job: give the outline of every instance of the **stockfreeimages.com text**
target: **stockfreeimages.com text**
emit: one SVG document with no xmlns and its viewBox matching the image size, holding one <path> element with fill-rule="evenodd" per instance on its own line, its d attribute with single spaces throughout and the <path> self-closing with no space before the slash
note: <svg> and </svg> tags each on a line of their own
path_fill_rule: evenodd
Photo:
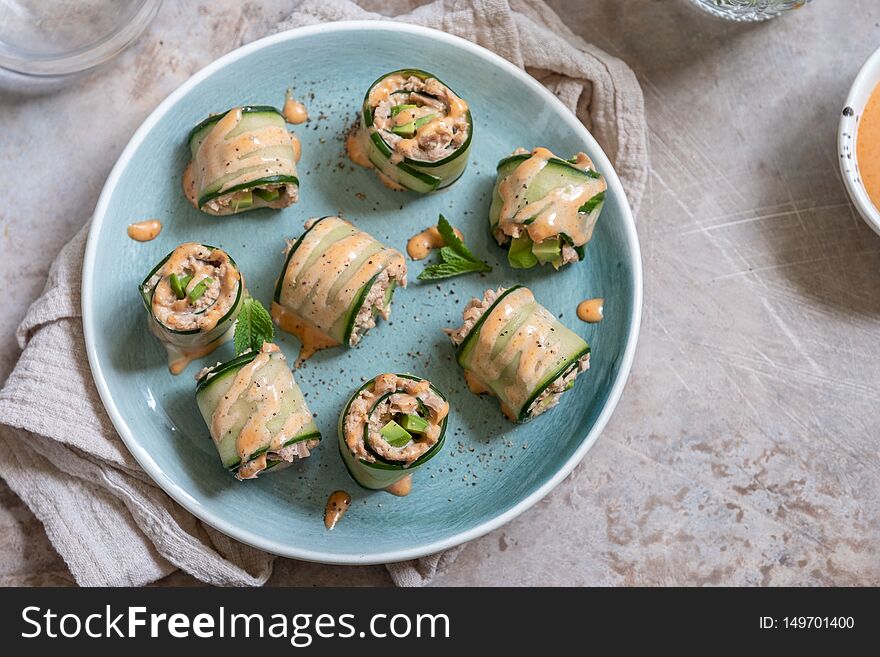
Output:
<svg viewBox="0 0 880 657">
<path fill-rule="evenodd" d="M 102 612 L 87 614 L 61 613 L 35 606 L 25 607 L 21 612 L 26 628 L 20 635 L 24 638 L 50 637 L 63 639 L 84 636 L 95 638 L 129 638 L 169 636 L 175 638 L 268 638 L 287 639 L 294 647 L 307 647 L 317 638 L 403 638 L 407 637 L 428 638 L 449 638 L 451 634 L 450 619 L 446 614 L 412 614 L 400 613 L 371 615 L 366 623 L 358 623 L 355 614 L 318 614 L 302 613 L 287 615 L 281 613 L 265 614 L 230 613 L 222 606 L 214 612 L 191 615 L 182 613 L 148 613 L 145 606 L 126 607 L 123 611 L 114 611 L 108 604 Z"/>
</svg>

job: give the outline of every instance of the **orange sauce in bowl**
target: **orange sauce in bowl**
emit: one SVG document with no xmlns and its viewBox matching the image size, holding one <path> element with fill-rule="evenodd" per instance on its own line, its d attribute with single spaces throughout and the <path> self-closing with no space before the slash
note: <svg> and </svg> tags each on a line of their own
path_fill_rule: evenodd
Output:
<svg viewBox="0 0 880 657">
<path fill-rule="evenodd" d="M 856 148 L 856 154 L 860 178 L 869 197 L 876 207 L 880 210 L 880 84 L 872 93 L 862 114 L 857 133 Z"/>
</svg>

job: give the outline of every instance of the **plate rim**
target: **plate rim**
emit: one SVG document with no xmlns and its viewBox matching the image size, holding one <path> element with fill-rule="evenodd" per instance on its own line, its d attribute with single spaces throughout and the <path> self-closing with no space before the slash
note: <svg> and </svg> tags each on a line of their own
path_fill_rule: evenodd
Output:
<svg viewBox="0 0 880 657">
<path fill-rule="evenodd" d="M 120 437 L 137 462 L 161 489 L 185 509 L 210 526 L 238 541 L 276 555 L 319 563 L 343 565 L 368 565 L 401 562 L 440 552 L 476 539 L 509 522 L 538 502 L 567 477 L 582 460 L 598 439 L 616 408 L 629 377 L 634 359 L 642 317 L 643 283 L 641 251 L 632 211 L 619 178 L 603 149 L 582 123 L 554 94 L 523 70 L 494 52 L 460 37 L 427 27 L 389 20 L 354 20 L 331 22 L 299 27 L 273 34 L 240 47 L 218 58 L 194 74 L 168 95 L 148 116 L 131 137 L 112 169 L 103 187 L 94 211 L 86 245 L 82 271 L 81 302 L 85 346 L 92 376 L 103 405 Z M 591 146 L 604 170 L 607 183 L 623 201 L 621 208 L 626 242 L 632 254 L 633 292 L 631 300 L 633 312 L 619 369 L 602 410 L 574 452 L 549 479 L 515 505 L 480 524 L 437 541 L 375 553 L 339 554 L 294 546 L 239 527 L 203 506 L 199 500 L 165 474 L 145 448 L 140 445 L 115 403 L 97 357 L 93 293 L 94 266 L 100 233 L 113 192 L 123 171 L 147 135 L 173 106 L 201 81 L 230 64 L 252 53 L 275 44 L 311 35 L 350 30 L 386 30 L 406 32 L 443 42 L 493 63 L 534 90 L 550 104 L 559 109 L 572 130 Z"/>
</svg>

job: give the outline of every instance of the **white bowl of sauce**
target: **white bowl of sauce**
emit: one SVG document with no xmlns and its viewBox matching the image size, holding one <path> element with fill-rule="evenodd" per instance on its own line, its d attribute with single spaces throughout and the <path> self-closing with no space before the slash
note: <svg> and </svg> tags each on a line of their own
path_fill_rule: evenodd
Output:
<svg viewBox="0 0 880 657">
<path fill-rule="evenodd" d="M 839 161 L 843 180 L 852 201 L 863 218 L 876 233 L 880 234 L 880 167 L 880 48 L 863 65 L 852 85 L 841 113 L 838 138 Z"/>
</svg>

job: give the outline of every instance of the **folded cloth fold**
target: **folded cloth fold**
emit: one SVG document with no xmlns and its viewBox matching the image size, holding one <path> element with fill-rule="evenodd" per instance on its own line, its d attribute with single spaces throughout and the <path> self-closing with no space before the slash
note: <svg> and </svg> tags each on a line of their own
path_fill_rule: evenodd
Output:
<svg viewBox="0 0 880 657">
<path fill-rule="evenodd" d="M 80 585 L 145 585 L 180 569 L 205 582 L 217 585 L 251 586 L 264 584 L 271 574 L 274 557 L 231 539 L 194 518 L 166 495 L 139 467 L 115 431 L 101 403 L 90 373 L 85 351 L 80 310 L 81 268 L 88 229 L 88 223 L 62 250 L 51 267 L 45 290 L 29 309 L 16 334 L 23 354 L 0 393 L 0 475 L 45 526 L 48 537 Z M 531 72 L 550 89 L 589 127 L 616 166 L 634 209 L 639 206 L 648 170 L 643 103 L 638 83 L 626 65 L 580 39 L 540 0 L 439 0 L 396 18 L 440 29 L 481 44 Z M 307 0 L 281 25 L 281 29 L 333 20 L 386 18 L 363 10 L 348 0 Z M 460 547 L 439 554 L 387 567 L 394 581 L 401 586 L 423 585 L 455 560 Z"/>
</svg>

